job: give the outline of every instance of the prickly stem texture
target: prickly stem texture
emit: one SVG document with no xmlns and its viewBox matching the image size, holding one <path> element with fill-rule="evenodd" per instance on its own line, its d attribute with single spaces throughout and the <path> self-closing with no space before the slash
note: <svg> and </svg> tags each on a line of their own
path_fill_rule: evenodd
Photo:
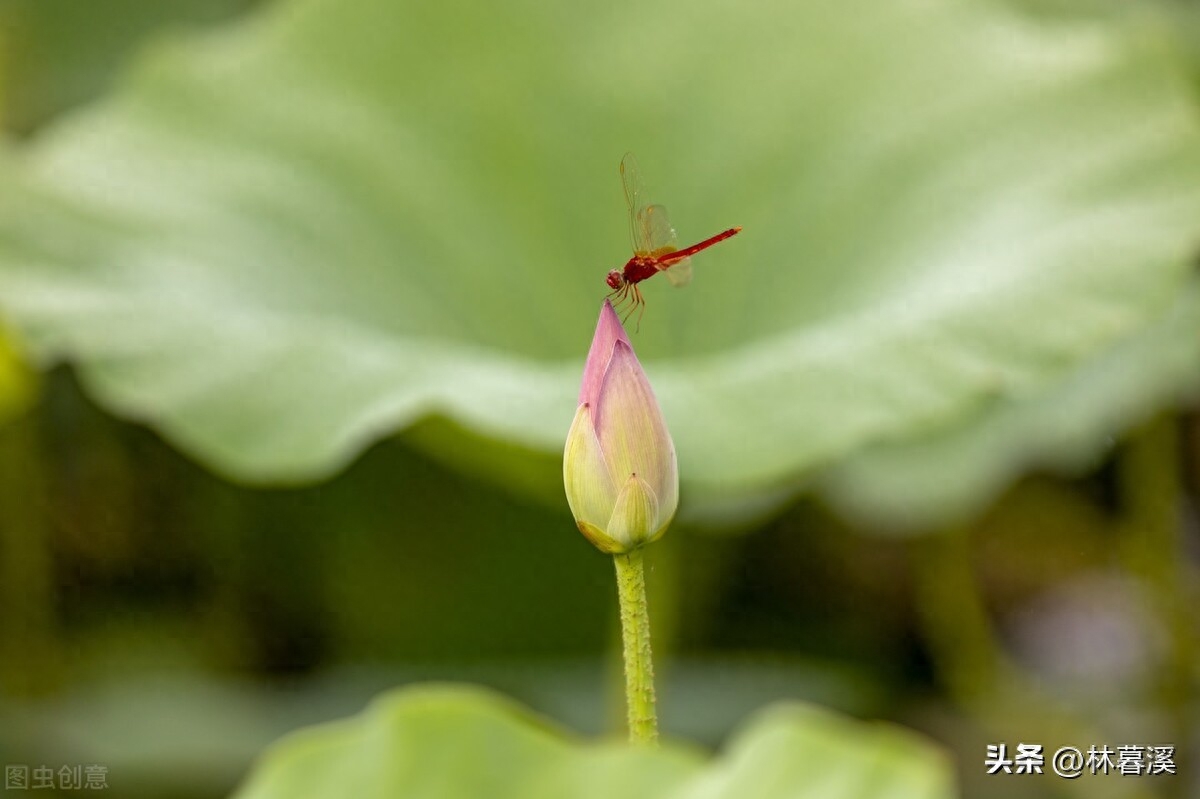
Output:
<svg viewBox="0 0 1200 799">
<path fill-rule="evenodd" d="M 627 553 L 614 556 L 617 578 L 622 630 L 629 734 L 631 743 L 656 745 L 658 736 L 649 621 L 644 574 L 643 553 L 640 548 Z"/>
</svg>

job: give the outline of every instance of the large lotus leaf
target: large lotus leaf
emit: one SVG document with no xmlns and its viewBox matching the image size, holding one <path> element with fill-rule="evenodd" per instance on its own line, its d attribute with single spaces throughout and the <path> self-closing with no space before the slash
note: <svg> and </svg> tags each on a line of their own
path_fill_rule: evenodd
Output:
<svg viewBox="0 0 1200 799">
<path fill-rule="evenodd" d="M 81 102 L 101 90 L 136 43 L 154 31 L 171 30 L 227 18 L 256 0 L 92 0 L 82 3 L 71 0 L 4 0 L 0 5 L 0 126 L 25 133 L 65 108 Z"/>
<path fill-rule="evenodd" d="M 387 0 L 287 1 L 224 34 L 155 49 L 114 97 L 0 161 L 0 308 L 45 358 L 73 358 L 92 393 L 114 410 L 153 422 L 172 440 L 220 471 L 249 480 L 300 480 L 331 473 L 376 437 L 431 416 L 529 452 L 560 452 L 607 270 L 627 258 L 625 211 L 614 164 L 632 147 L 687 241 L 739 223 L 745 232 L 697 258 L 695 283 L 685 293 L 648 281 L 649 307 L 635 340 L 676 437 L 685 494 L 728 505 L 785 498 L 801 476 L 871 444 L 957 423 L 999 398 L 1033 397 L 1164 314 L 1182 281 L 1200 217 L 1200 132 L 1182 68 L 1156 31 L 1094 21 L 1038 21 L 995 1 L 925 0 L 734 4 L 715 0 L 564 6 L 446 2 L 408 9 Z"/>
<path fill-rule="evenodd" d="M 301 731 L 279 743 L 265 755 L 235 799 L 312 799 L 341 796 L 425 798 L 480 797 L 516 799 L 610 797 L 669 799 L 716 799 L 753 796 L 757 799 L 945 799 L 954 795 L 948 762 L 933 747 L 900 728 L 862 725 L 810 706 L 784 705 L 762 714 L 737 737 L 726 753 L 707 765 L 696 750 L 670 743 L 657 750 L 614 742 L 585 743 L 569 738 L 493 694 L 469 688 L 428 687 L 400 691 L 378 700 L 358 718 Z"/>
<path fill-rule="evenodd" d="M 1200 387 L 1200 280 L 1196 278 L 1162 320 L 1096 358 L 1061 382 L 1027 398 L 999 400 L 979 414 L 932 435 L 870 447 L 832 468 L 823 478 L 825 491 L 844 512 L 879 528 L 905 532 L 958 523 L 997 494 L 1013 477 L 1032 467 L 1072 472 L 1093 464 L 1132 420 L 1145 419 L 1158 408 L 1196 397 Z"/>
</svg>

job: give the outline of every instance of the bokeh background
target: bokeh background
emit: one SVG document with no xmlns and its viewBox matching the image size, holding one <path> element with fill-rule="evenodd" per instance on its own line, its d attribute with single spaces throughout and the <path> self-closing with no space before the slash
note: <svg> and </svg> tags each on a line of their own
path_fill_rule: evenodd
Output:
<svg viewBox="0 0 1200 799">
<path fill-rule="evenodd" d="M 0 762 L 107 765 L 114 796 L 227 796 L 265 745 L 298 726 L 352 714 L 384 688 L 426 679 L 490 684 L 586 735 L 618 731 L 622 718 L 612 566 L 577 534 L 560 492 L 558 454 L 607 271 L 628 256 L 616 162 L 631 147 L 688 241 L 740 223 L 745 233 L 696 260 L 697 282 L 683 294 L 648 285 L 649 310 L 634 340 L 676 432 L 685 491 L 680 521 L 648 557 L 664 731 L 715 747 L 751 712 L 777 699 L 799 699 L 916 728 L 949 749 L 966 797 L 1179 797 L 1197 795 L 1197 554 L 1200 177 L 1196 14 L 1188 4 L 1032 2 L 752 5 L 645 3 L 594 9 L 274 0 L 0 0 L 0 322 Z M 1175 744 L 1179 777 L 1089 779 L 985 777 L 986 743 L 1069 745 Z"/>
</svg>

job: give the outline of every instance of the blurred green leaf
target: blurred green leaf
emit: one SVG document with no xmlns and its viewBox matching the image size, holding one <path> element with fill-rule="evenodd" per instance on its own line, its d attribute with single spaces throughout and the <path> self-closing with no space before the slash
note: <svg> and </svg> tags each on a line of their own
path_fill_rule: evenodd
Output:
<svg viewBox="0 0 1200 799">
<path fill-rule="evenodd" d="M 698 259 L 696 283 L 684 294 L 648 282 L 649 309 L 635 343 L 660 396 L 680 455 L 685 516 L 732 520 L 782 503 L 810 475 L 872 445 L 989 421 L 991 410 L 1043 394 L 1159 320 L 1182 285 L 1200 217 L 1200 134 L 1183 67 L 1153 28 L 1099 20 L 1040 20 L 987 0 L 793 5 L 647 2 L 553 11 L 534 3 L 489 8 L 450 2 L 413 11 L 382 0 L 297 0 L 219 36 L 157 49 L 110 101 L 0 161 L 0 306 L 45 359 L 72 358 L 90 390 L 111 409 L 146 421 L 218 471 L 251 481 L 306 480 L 333 473 L 376 437 L 429 418 L 549 459 L 561 449 L 606 271 L 626 259 L 624 210 L 614 164 L 631 147 L 688 241 L 739 223 L 746 232 Z M 426 436 L 425 444 L 471 460 L 460 436 Z M 554 470 L 533 466 L 516 481 L 554 480 Z M 1101 395 L 1087 409 L 1108 418 L 1114 407 Z M 1022 430 L 1013 450 L 1037 450 Z M 1156 367 L 1129 363 L 1134 381 Z M 478 469 L 494 473 L 499 449 Z"/>
<path fill-rule="evenodd" d="M 1147 418 L 1158 408 L 1195 397 L 1200 389 L 1200 280 L 1195 279 L 1167 315 L 1138 335 L 1123 341 L 1059 383 L 1026 397 L 1001 399 L 982 411 L 932 435 L 870 448 L 834 468 L 823 478 L 826 491 L 843 511 L 870 524 L 901 532 L 959 521 L 992 498 L 1012 479 L 1032 467 L 1074 472 L 1090 466 L 1115 443 L 1114 435 L 1124 430 L 1131 420 Z"/>
<path fill-rule="evenodd" d="M 5 0 L 0 5 L 0 126 L 25 134 L 63 110 L 92 97 L 109 84 L 114 73 L 141 41 L 153 34 L 225 19 L 253 4 L 256 0 L 92 0 L 82 3 L 71 0 Z"/>
<path fill-rule="evenodd" d="M 949 768 L 941 754 L 915 736 L 898 728 L 861 725 L 813 707 L 785 704 L 761 715 L 731 743 L 728 752 L 706 767 L 695 750 L 670 743 L 658 750 L 615 743 L 581 743 L 570 739 L 496 695 L 470 688 L 427 687 L 396 692 L 377 701 L 358 718 L 297 733 L 269 750 L 237 797 L 241 799 L 328 797 L 521 797 L 670 797 L 688 799 L 728 797 L 854 799 L 892 797 L 914 799 L 954 796 Z"/>
<path fill-rule="evenodd" d="M 102 763 L 121 776 L 122 795 L 163 797 L 182 786 L 207 785 L 212 796 L 227 796 L 265 746 L 291 730 L 352 715 L 373 696 L 396 686 L 435 680 L 453 680 L 483 685 L 512 696 L 574 730 L 596 735 L 620 722 L 623 714 L 606 705 L 606 693 L 596 688 L 613 676 L 604 662 L 589 659 L 500 661 L 381 667 L 351 666 L 280 684 L 255 683 L 232 677 L 205 675 L 188 668 L 175 650 L 168 653 L 175 666 L 163 668 L 161 644 L 191 646 L 196 639 L 157 627 L 125 631 L 117 646 L 99 647 L 99 637 L 88 640 L 91 670 L 65 694 L 24 700 L 0 699 L 0 753 L 11 763 L 54 757 L 70 762 Z M 672 660 L 658 682 L 667 734 L 716 745 L 749 713 L 769 702 L 803 700 L 857 714 L 879 714 L 884 699 L 877 689 L 840 667 L 805 660 L 769 658 L 760 654 L 729 659 Z"/>
</svg>

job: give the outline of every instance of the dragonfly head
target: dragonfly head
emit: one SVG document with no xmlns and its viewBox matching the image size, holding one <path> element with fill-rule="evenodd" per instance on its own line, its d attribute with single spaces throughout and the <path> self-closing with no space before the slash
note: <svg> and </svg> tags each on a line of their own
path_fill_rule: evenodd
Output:
<svg viewBox="0 0 1200 799">
<path fill-rule="evenodd" d="M 611 289 L 616 290 L 622 288 L 625 282 L 623 275 L 619 270 L 612 270 L 607 274 L 606 283 Z"/>
</svg>

